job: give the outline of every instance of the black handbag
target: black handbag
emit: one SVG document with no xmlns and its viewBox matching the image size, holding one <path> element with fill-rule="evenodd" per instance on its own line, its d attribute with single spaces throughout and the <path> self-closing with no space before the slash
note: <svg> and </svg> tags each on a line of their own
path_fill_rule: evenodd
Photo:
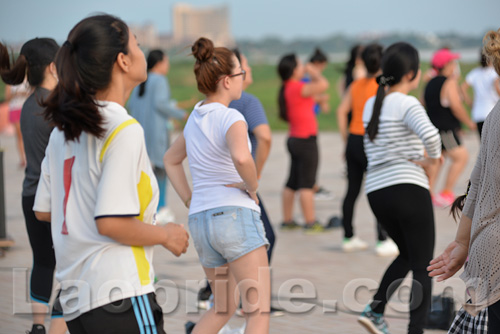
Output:
<svg viewBox="0 0 500 334">
<path fill-rule="evenodd" d="M 447 296 L 444 291 L 443 294 L 434 296 L 432 298 L 431 305 L 430 309 L 428 313 L 427 322 L 425 328 L 430 329 L 435 329 L 448 330 L 450 327 L 455 317 L 456 312 L 455 309 L 455 303 L 453 297 Z"/>
</svg>

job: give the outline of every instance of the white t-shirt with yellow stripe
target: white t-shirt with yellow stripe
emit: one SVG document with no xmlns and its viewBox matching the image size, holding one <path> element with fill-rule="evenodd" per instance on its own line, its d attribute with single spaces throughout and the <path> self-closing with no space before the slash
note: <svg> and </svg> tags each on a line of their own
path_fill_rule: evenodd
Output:
<svg viewBox="0 0 500 334">
<path fill-rule="evenodd" d="M 66 141 L 63 132 L 56 129 L 52 132 L 42 165 L 42 171 L 35 200 L 34 211 L 51 212 L 53 240 L 57 263 L 56 278 L 62 285 L 61 302 L 65 319 L 69 321 L 90 310 L 114 301 L 153 292 L 154 275 L 152 265 L 153 247 L 133 247 L 121 244 L 98 233 L 95 219 L 101 217 L 133 216 L 147 224 L 153 224 L 158 200 L 158 188 L 146 150 L 143 129 L 120 105 L 113 102 L 100 102 L 100 111 L 104 118 L 105 136 L 101 139 L 83 132 L 77 141 Z"/>
</svg>

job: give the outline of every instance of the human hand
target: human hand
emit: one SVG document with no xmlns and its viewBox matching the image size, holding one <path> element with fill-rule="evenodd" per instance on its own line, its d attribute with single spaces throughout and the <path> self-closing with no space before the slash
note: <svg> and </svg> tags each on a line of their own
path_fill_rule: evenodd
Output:
<svg viewBox="0 0 500 334">
<path fill-rule="evenodd" d="M 174 255 L 178 257 L 182 254 L 186 252 L 189 245 L 189 236 L 183 225 L 174 223 L 168 223 L 162 227 L 166 230 L 167 238 L 163 244 L 163 248 L 164 247 L 174 254 Z"/>
<path fill-rule="evenodd" d="M 410 162 L 411 162 L 419 166 L 420 166 L 426 170 L 433 167 L 433 166 L 440 165 L 444 162 L 444 158 L 441 154 L 441 157 L 437 159 L 428 157 L 423 158 L 425 159 L 419 160 L 410 160 Z"/>
<path fill-rule="evenodd" d="M 239 182 L 237 183 L 230 184 L 224 185 L 227 187 L 231 187 L 239 189 L 246 192 L 249 196 L 249 197 L 253 199 L 258 206 L 259 202 L 257 195 L 257 190 L 249 190 L 246 188 L 246 184 L 243 182 Z"/>
<path fill-rule="evenodd" d="M 448 245 L 448 246 L 442 254 L 432 260 L 427 268 L 430 277 L 437 277 L 438 282 L 445 280 L 451 277 L 462 267 L 465 262 L 467 258 L 468 252 L 468 247 L 456 241 L 454 241 Z"/>
<path fill-rule="evenodd" d="M 310 75 L 311 79 L 312 78 L 319 76 L 321 72 L 319 70 L 314 64 L 309 62 L 304 65 L 305 72 Z"/>
</svg>

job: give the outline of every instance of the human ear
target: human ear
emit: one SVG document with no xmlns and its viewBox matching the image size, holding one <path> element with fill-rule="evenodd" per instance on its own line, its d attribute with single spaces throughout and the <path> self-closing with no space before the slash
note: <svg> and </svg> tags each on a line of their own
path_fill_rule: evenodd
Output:
<svg viewBox="0 0 500 334">
<path fill-rule="evenodd" d="M 230 87 L 230 78 L 229 76 L 225 76 L 225 78 L 221 81 L 223 81 L 223 85 L 225 89 L 229 89 Z"/>
<path fill-rule="evenodd" d="M 130 69 L 130 65 L 131 65 L 129 57 L 125 54 L 121 52 L 120 52 L 117 57 L 116 63 L 120 69 L 124 72 L 128 73 Z"/>
</svg>

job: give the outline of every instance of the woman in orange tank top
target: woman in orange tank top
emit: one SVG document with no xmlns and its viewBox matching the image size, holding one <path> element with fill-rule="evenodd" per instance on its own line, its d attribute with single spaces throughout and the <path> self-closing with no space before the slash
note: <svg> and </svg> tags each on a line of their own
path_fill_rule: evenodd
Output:
<svg viewBox="0 0 500 334">
<path fill-rule="evenodd" d="M 382 47 L 377 44 L 370 44 L 364 49 L 361 56 L 368 72 L 367 77 L 354 81 L 349 87 L 342 101 L 337 110 L 338 125 L 340 134 L 346 145 L 345 156 L 347 167 L 348 188 L 343 203 L 342 210 L 343 216 L 342 220 L 344 229 L 344 238 L 342 248 L 344 252 L 352 252 L 366 249 L 369 245 L 359 238 L 354 236 L 353 224 L 352 223 L 355 202 L 359 194 L 367 164 L 367 160 L 364 151 L 363 138 L 365 131 L 362 119 L 364 106 L 367 100 L 376 94 L 379 85 L 377 83 L 375 78 L 380 73 L 380 65 L 382 54 Z M 389 256 L 397 254 L 397 248 L 393 242 L 387 238 L 387 234 L 378 223 L 377 225 L 378 239 L 376 250 L 377 254 L 381 256 Z M 352 118 L 349 128 L 347 120 L 349 110 L 352 110 Z"/>
</svg>

